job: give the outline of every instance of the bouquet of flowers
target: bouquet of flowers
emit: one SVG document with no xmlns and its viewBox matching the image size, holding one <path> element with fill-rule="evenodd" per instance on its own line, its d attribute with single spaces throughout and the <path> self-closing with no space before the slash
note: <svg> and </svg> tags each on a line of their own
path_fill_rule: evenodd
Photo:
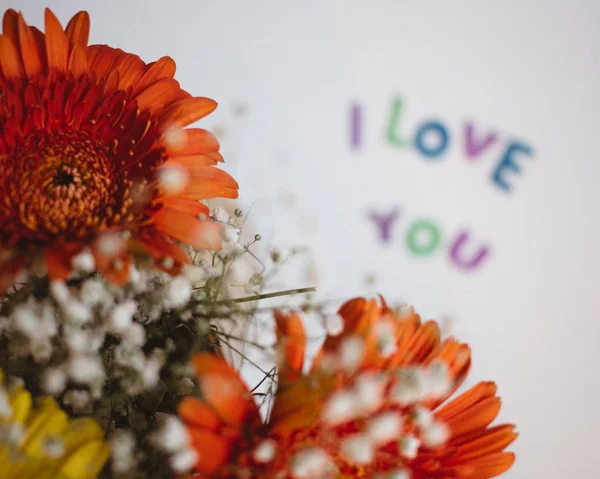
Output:
<svg viewBox="0 0 600 479">
<path fill-rule="evenodd" d="M 382 478 L 393 479 L 493 478 L 509 469 L 515 457 L 504 449 L 517 437 L 512 424 L 491 426 L 501 407 L 494 382 L 483 382 L 451 399 L 471 369 L 470 347 L 453 338 L 442 338 L 436 321 L 422 321 L 410 306 L 391 307 L 382 299 L 352 298 L 334 314 L 307 299 L 296 308 L 265 308 L 260 299 L 307 291 L 263 292 L 269 273 L 266 266 L 250 276 L 242 296 L 231 295 L 231 273 L 240 261 L 258 259 L 253 247 L 260 238 L 241 240 L 242 212 L 209 207 L 205 200 L 237 197 L 238 182 L 216 166 L 223 161 L 216 138 L 207 129 L 186 127 L 211 113 L 218 105 L 211 99 L 191 96 L 174 78 L 175 62 L 167 56 L 147 65 L 138 56 L 107 45 L 88 45 L 90 22 L 87 12 L 76 13 L 64 29 L 50 9 L 45 11 L 45 32 L 27 24 L 21 13 L 9 9 L 4 15 L 0 47 L 0 479 L 187 478 Z M 245 331 L 267 309 L 277 339 L 271 344 L 255 344 L 273 363 L 258 385 L 247 385 L 230 358 L 248 338 Z M 319 352 L 308 362 L 303 314 L 320 317 L 327 333 Z M 271 253 L 272 266 L 283 262 L 281 253 Z"/>
</svg>

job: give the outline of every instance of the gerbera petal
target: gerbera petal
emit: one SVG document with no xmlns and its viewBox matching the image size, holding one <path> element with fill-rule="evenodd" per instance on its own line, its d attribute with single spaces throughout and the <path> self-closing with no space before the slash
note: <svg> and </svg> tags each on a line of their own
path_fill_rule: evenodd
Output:
<svg viewBox="0 0 600 479">
<path fill-rule="evenodd" d="M 155 82 L 139 94 L 136 98 L 139 107 L 143 110 L 147 109 L 153 112 L 164 108 L 164 106 L 181 97 L 181 91 L 179 82 L 172 78 L 164 78 Z"/>
<path fill-rule="evenodd" d="M 214 159 L 212 154 L 205 154 L 190 156 L 175 156 L 170 160 L 161 166 L 163 167 L 167 167 L 171 164 L 175 163 L 181 166 L 188 168 L 192 168 L 206 166 L 212 166 L 217 165 L 218 161 Z"/>
<path fill-rule="evenodd" d="M 469 479 L 489 479 L 497 476 L 507 471 L 513 465 L 515 458 L 514 453 L 504 452 L 483 457 L 469 463 L 469 467 L 473 469 L 473 473 L 469 475 Z"/>
<path fill-rule="evenodd" d="M 215 411 L 204 402 L 197 398 L 193 397 L 186 397 L 177 405 L 177 411 L 181 419 L 190 426 L 198 428 L 205 428 L 211 430 L 216 431 L 221 423 Z"/>
<path fill-rule="evenodd" d="M 302 376 L 293 381 L 283 385 L 278 390 L 273 405 L 269 422 L 270 431 L 274 434 L 285 437 L 297 430 L 308 428 L 318 422 L 322 409 L 324 399 L 334 390 L 336 383 L 335 378 L 329 374 L 324 376 Z"/>
<path fill-rule="evenodd" d="M 177 210 L 191 214 L 195 216 L 204 215 L 207 217 L 210 215 L 210 210 L 208 206 L 198 201 L 187 198 L 181 197 L 171 196 L 163 199 L 161 202 L 163 206 L 168 208 Z"/>
<path fill-rule="evenodd" d="M 15 257 L 7 260 L 0 263 L 0 295 L 4 294 L 9 287 L 14 284 L 15 279 L 21 270 L 23 266 L 24 262 L 23 258 L 19 257 Z"/>
<path fill-rule="evenodd" d="M 224 422 L 234 425 L 239 425 L 243 423 L 260 421 L 258 410 L 248 388 L 239 375 L 225 360 L 206 353 L 202 353 L 195 356 L 192 360 L 198 379 L 198 384 L 204 399 Z"/>
<path fill-rule="evenodd" d="M 4 35 L 0 35 L 0 66 L 5 78 L 9 79 L 14 78 L 23 78 L 25 74 L 21 60 L 18 51 L 10 39 Z"/>
<path fill-rule="evenodd" d="M 454 457 L 447 460 L 447 464 L 464 463 L 473 459 L 502 451 L 516 439 L 518 435 L 514 430 L 516 428 L 512 425 L 503 425 L 481 431 L 479 431 L 465 439 L 461 438 L 452 441 L 452 446 L 459 446 Z"/>
<path fill-rule="evenodd" d="M 212 99 L 200 97 L 192 97 L 180 100 L 171 105 L 161 116 L 161 123 L 165 124 L 169 124 L 173 123 L 182 126 L 186 126 L 206 116 L 215 110 L 218 104 Z"/>
<path fill-rule="evenodd" d="M 191 156 L 208 152 L 214 152 L 218 151 L 220 146 L 218 140 L 212 133 L 207 130 L 198 128 L 191 128 L 183 130 L 185 137 L 181 143 L 177 145 L 167 145 L 167 151 L 170 156 Z"/>
<path fill-rule="evenodd" d="M 200 200 L 214 197 L 233 198 L 238 198 L 238 184 L 229 174 L 222 170 L 210 167 L 196 167 L 192 168 L 187 168 L 191 179 L 185 189 L 181 192 L 180 196 Z"/>
<path fill-rule="evenodd" d="M 47 8 L 45 10 L 45 28 L 46 34 L 45 36 L 47 60 L 49 69 L 55 68 L 61 73 L 66 71 L 69 49 L 69 43 L 66 35 L 57 18 L 51 10 Z"/>
<path fill-rule="evenodd" d="M 141 78 L 145 70 L 145 65 L 139 56 L 123 52 L 115 62 L 113 68 L 121 72 L 118 87 L 119 89 L 126 90 L 137 81 Z"/>
<path fill-rule="evenodd" d="M 220 249 L 220 226 L 216 223 L 206 220 L 201 220 L 197 217 L 181 211 L 165 208 L 163 208 L 154 214 L 153 222 L 154 226 L 157 230 L 198 249 L 206 249 L 215 251 Z"/>
<path fill-rule="evenodd" d="M 98 78 L 107 77 L 115 62 L 123 52 L 120 50 L 112 48 L 106 45 L 91 45 L 86 50 L 88 66 L 89 71 L 96 74 Z"/>
<path fill-rule="evenodd" d="M 496 394 L 497 389 L 494 382 L 481 382 L 476 385 L 445 405 L 436 412 L 436 415 L 442 420 L 447 421 L 459 414 L 466 409 L 480 401 L 487 398 L 492 397 Z"/>
<path fill-rule="evenodd" d="M 74 255 L 76 254 L 77 250 L 65 247 L 64 245 L 57 245 L 57 246 L 46 249 L 44 256 L 47 272 L 51 280 L 63 281 L 67 279 L 71 272 L 72 268 L 71 262 Z"/>
<path fill-rule="evenodd" d="M 306 345 L 306 335 L 302 320 L 296 312 L 286 315 L 279 311 L 275 311 L 274 315 L 276 324 L 276 331 L 279 344 L 283 346 L 283 363 L 277 371 L 281 382 L 287 382 L 296 378 L 302 371 L 304 360 Z"/>
<path fill-rule="evenodd" d="M 80 78 L 86 71 L 87 67 L 87 61 L 86 56 L 84 50 L 77 44 L 73 46 L 71 51 L 68 63 L 68 69 L 73 75 L 76 80 Z"/>
<path fill-rule="evenodd" d="M 208 473 L 212 473 L 226 462 L 227 458 L 231 451 L 232 445 L 228 440 L 210 431 L 203 429 L 189 429 L 192 446 L 199 456 L 194 467 L 200 472 Z"/>
<path fill-rule="evenodd" d="M 448 405 L 450 410 L 456 408 L 455 401 L 463 401 L 467 405 L 458 412 L 452 416 L 448 417 L 443 406 L 435 415 L 445 421 L 452 431 L 453 436 L 469 433 L 478 429 L 487 427 L 497 416 L 501 405 L 499 397 L 494 396 L 480 397 L 477 401 L 472 401 L 474 395 L 473 391 L 477 389 L 477 386 L 459 397 Z"/>
<path fill-rule="evenodd" d="M 102 274 L 107 280 L 117 285 L 122 286 L 127 283 L 130 277 L 131 267 L 131 258 L 125 253 L 120 257 L 110 262 L 105 268 L 97 267 L 98 272 Z"/>
<path fill-rule="evenodd" d="M 19 43 L 21 52 L 21 56 L 26 74 L 31 78 L 39 74 L 42 70 L 44 65 L 42 61 L 42 52 L 39 52 L 38 43 L 30 27 L 25 22 L 22 14 L 18 14 L 18 27 Z"/>
<path fill-rule="evenodd" d="M 439 344 L 440 338 L 440 333 L 438 325 L 433 321 L 428 321 L 420 327 L 416 331 L 408 345 L 405 357 L 406 364 L 423 362 L 434 348 Z"/>
<path fill-rule="evenodd" d="M 82 49 L 86 48 L 88 43 L 90 28 L 90 21 L 89 14 L 85 11 L 81 11 L 71 18 L 71 19 L 67 25 L 65 32 L 71 49 L 78 45 Z"/>
<path fill-rule="evenodd" d="M 136 96 L 145 89 L 147 88 L 157 81 L 163 78 L 173 78 L 176 70 L 176 64 L 172 58 L 165 56 L 148 66 L 146 71 L 141 78 L 135 87 L 133 93 L 134 96 Z"/>
<path fill-rule="evenodd" d="M 157 262 L 159 268 L 172 274 L 177 274 L 180 270 L 182 265 L 190 264 L 191 260 L 188 254 L 180 246 L 176 244 L 170 239 L 163 234 L 146 228 L 140 232 L 140 241 L 144 248 Z M 168 263 L 167 259 L 171 259 L 173 263 L 172 267 L 168 267 Z"/>
<path fill-rule="evenodd" d="M 13 9 L 8 9 L 5 13 L 3 17 L 2 28 L 3 28 L 2 33 L 6 37 L 12 42 L 14 47 L 18 49 L 19 43 L 18 26 L 18 22 L 19 14 Z"/>
</svg>

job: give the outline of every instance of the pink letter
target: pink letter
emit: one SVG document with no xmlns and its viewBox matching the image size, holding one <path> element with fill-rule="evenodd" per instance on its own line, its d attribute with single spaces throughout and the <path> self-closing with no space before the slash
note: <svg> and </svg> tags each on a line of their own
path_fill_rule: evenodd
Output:
<svg viewBox="0 0 600 479">
<path fill-rule="evenodd" d="M 469 158 L 473 159 L 490 146 L 497 140 L 497 134 L 493 132 L 487 135 L 483 141 L 476 142 L 478 141 L 474 138 L 474 126 L 471 122 L 467 122 L 465 126 L 465 147 L 466 153 Z"/>
<path fill-rule="evenodd" d="M 391 239 L 391 228 L 399 216 L 399 212 L 397 208 L 394 208 L 390 213 L 381 215 L 373 211 L 369 213 L 370 218 L 376 223 L 380 236 L 384 243 L 389 243 Z"/>
<path fill-rule="evenodd" d="M 455 265 L 461 269 L 466 270 L 473 270 L 480 264 L 489 253 L 489 248 L 486 246 L 481 246 L 477 252 L 466 259 L 462 253 L 464 246 L 469 237 L 469 233 L 463 230 L 456 239 L 452 245 L 450 251 L 450 256 Z"/>
</svg>

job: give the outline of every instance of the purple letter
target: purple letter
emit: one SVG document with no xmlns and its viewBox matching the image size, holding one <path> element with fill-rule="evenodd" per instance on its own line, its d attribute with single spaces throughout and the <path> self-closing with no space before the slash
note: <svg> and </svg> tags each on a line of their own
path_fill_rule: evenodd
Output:
<svg viewBox="0 0 600 479">
<path fill-rule="evenodd" d="M 465 126 L 465 143 L 466 153 L 468 157 L 472 159 L 477 156 L 483 151 L 493 144 L 497 139 L 497 134 L 493 132 L 487 135 L 482 141 L 478 142 L 474 137 L 474 126 L 471 122 L 467 122 Z"/>
<path fill-rule="evenodd" d="M 381 215 L 373 211 L 371 211 L 369 215 L 372 220 L 376 223 L 380 236 L 384 243 L 389 243 L 391 239 L 391 228 L 399 216 L 399 212 L 397 208 L 394 208 L 390 213 Z"/>
<path fill-rule="evenodd" d="M 360 146 L 361 140 L 362 109 L 361 106 L 355 103 L 351 107 L 351 116 L 350 120 L 351 136 L 351 144 L 354 149 L 356 149 Z"/>
<path fill-rule="evenodd" d="M 469 258 L 465 258 L 461 252 L 464 250 L 464 245 L 467 241 L 469 237 L 469 233 L 464 230 L 456 239 L 452 245 L 450 251 L 450 257 L 458 268 L 465 270 L 473 270 L 480 264 L 489 253 L 489 248 L 486 246 L 481 246 L 478 251 Z"/>
</svg>

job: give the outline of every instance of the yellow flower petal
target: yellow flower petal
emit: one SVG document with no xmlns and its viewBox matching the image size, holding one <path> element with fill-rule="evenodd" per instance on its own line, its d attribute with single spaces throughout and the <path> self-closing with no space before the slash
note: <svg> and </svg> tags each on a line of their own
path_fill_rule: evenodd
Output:
<svg viewBox="0 0 600 479">
<path fill-rule="evenodd" d="M 66 479 L 95 479 L 107 460 L 110 454 L 110 449 L 103 441 L 97 440 L 88 443 L 75 450 L 61 468 L 59 472 L 59 477 Z"/>
</svg>

